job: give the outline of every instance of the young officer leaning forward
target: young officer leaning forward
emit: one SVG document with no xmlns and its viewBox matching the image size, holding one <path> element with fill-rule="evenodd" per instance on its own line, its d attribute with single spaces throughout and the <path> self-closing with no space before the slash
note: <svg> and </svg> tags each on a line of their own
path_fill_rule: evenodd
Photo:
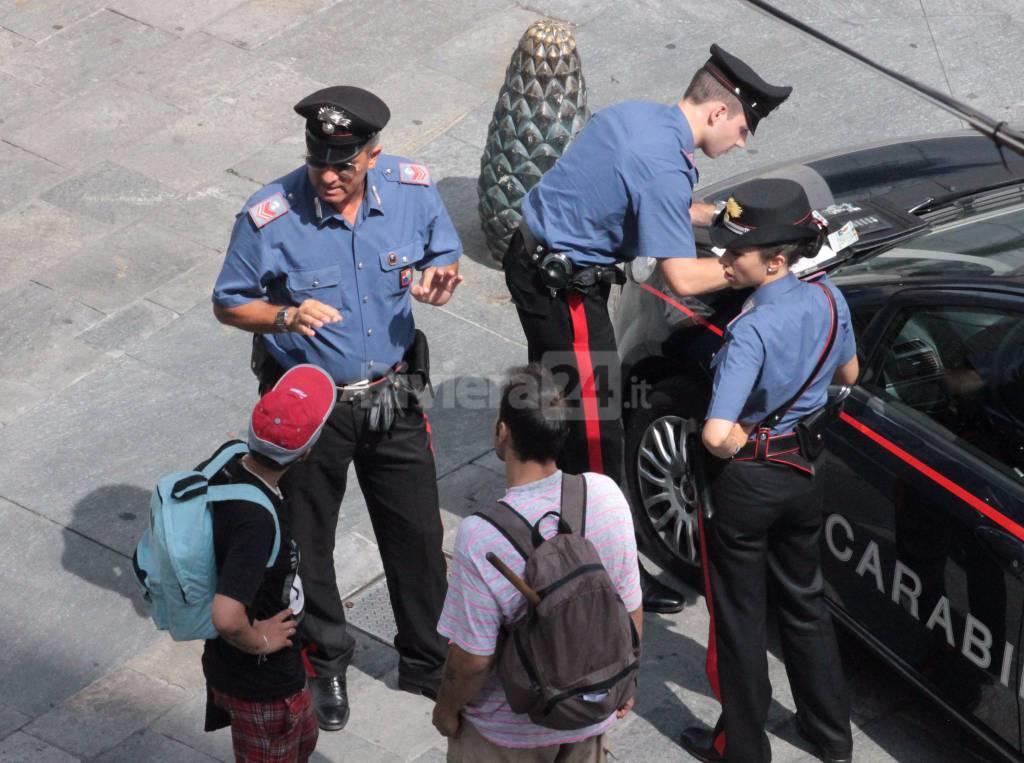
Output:
<svg viewBox="0 0 1024 763">
<path fill-rule="evenodd" d="M 353 460 L 381 555 L 398 630 L 399 688 L 434 696 L 447 647 L 435 630 L 446 588 L 435 464 L 425 417 L 415 395 L 428 381 L 426 342 L 414 326 L 410 296 L 429 305 L 445 305 L 461 279 L 457 268 L 462 246 L 425 167 L 381 152 L 378 136 L 390 117 L 388 107 L 372 93 L 355 87 L 335 86 L 318 91 L 299 101 L 294 110 L 305 119 L 306 164 L 256 192 L 235 222 L 225 261 L 213 293 L 215 315 L 221 322 L 255 333 L 253 365 L 265 390 L 285 368 L 308 362 L 326 369 L 338 387 L 337 403 L 311 457 L 291 470 L 281 484 L 294 518 L 294 534 L 303 550 L 301 572 L 306 585 L 307 613 L 303 633 L 315 707 L 321 729 L 341 730 L 349 716 L 345 674 L 355 648 L 337 586 L 333 556 L 339 511 L 345 492 L 348 469 Z M 414 285 L 414 270 L 423 272 Z"/>
<path fill-rule="evenodd" d="M 448 758 L 449 763 L 490 763 L 494 761 L 532 763 L 588 763 L 606 760 L 603 734 L 634 705 L 631 699 L 596 724 L 571 730 L 559 730 L 534 724 L 527 715 L 513 712 L 494 665 L 501 629 L 518 620 L 527 608 L 525 597 L 485 558 L 491 551 L 519 576 L 524 575 L 525 559 L 511 544 L 511 537 L 483 517 L 473 515 L 462 521 L 455 541 L 450 585 L 437 631 L 451 640 L 444 677 L 433 717 L 434 726 L 449 739 Z M 558 516 L 544 516 L 550 512 L 560 515 L 563 475 L 554 462 L 567 436 L 564 403 L 550 374 L 539 363 L 511 371 L 502 391 L 495 436 L 495 450 L 505 464 L 508 490 L 498 509 L 511 513 L 517 523 L 539 524 L 544 539 L 555 534 Z M 592 543 L 638 634 L 642 629 L 641 594 L 635 541 L 629 505 L 618 486 L 607 476 L 588 473 L 585 478 L 584 537 Z M 568 635 L 575 648 L 596 650 L 593 640 L 577 633 Z"/>
<path fill-rule="evenodd" d="M 766 652 L 767 586 L 773 586 L 783 655 L 795 701 L 797 730 L 817 747 L 826 762 L 850 761 L 852 746 L 848 698 L 833 629 L 824 598 L 820 557 L 823 487 L 814 462 L 820 450 L 814 436 L 829 420 L 828 383 L 853 384 L 859 372 L 849 311 L 842 295 L 825 277 L 816 283 L 804 283 L 788 271 L 794 260 L 817 253 L 826 229 L 812 211 L 802 187 L 786 179 L 752 180 L 737 188 L 711 232 L 713 244 L 725 250 L 720 263 L 731 287 L 756 289 L 726 332 L 725 342 L 714 359 L 715 379 L 702 439 L 714 458 L 708 466 L 713 513 L 703 524 L 707 597 L 713 628 L 709 639 L 708 674 L 723 709 L 714 731 L 691 727 L 682 734 L 682 746 L 700 760 L 763 763 L 771 759 L 765 724 L 771 698 Z"/>
<path fill-rule="evenodd" d="M 220 637 L 206 641 L 202 661 L 208 687 L 207 732 L 230 724 L 236 760 L 272 763 L 304 763 L 316 747 L 318 731 L 295 631 L 304 615 L 303 588 L 297 572 L 300 552 L 291 535 L 292 517 L 277 485 L 287 470 L 309 455 L 335 402 L 334 382 L 319 368 L 304 364 L 291 369 L 257 404 L 251 414 L 248 439 L 249 453 L 232 459 L 210 481 L 211 485 L 249 484 L 264 492 L 276 511 L 280 532 L 280 545 L 273 567 L 265 568 L 277 535 L 272 516 L 260 506 L 246 501 L 228 501 L 215 504 L 212 514 L 217 585 L 211 615 Z"/>
<path fill-rule="evenodd" d="M 657 258 L 666 284 L 679 295 L 696 295 L 726 287 L 721 270 L 713 259 L 697 259 L 691 223 L 710 225 L 715 206 L 691 202 L 698 175 L 693 152 L 698 148 L 712 159 L 744 144 L 759 122 L 788 97 L 792 88 L 768 85 L 744 62 L 713 44 L 710 58 L 693 77 L 682 99 L 675 105 L 628 101 L 600 110 L 575 139 L 567 152 L 528 194 L 522 205 L 522 221 L 503 260 L 507 284 L 527 339 L 530 362 L 544 362 L 581 408 L 570 424 L 570 439 L 558 459 L 560 467 L 571 473 L 603 472 L 622 485 L 623 439 L 618 353 L 606 303 L 611 285 L 626 280 L 617 265 L 639 257 Z M 674 612 L 682 609 L 683 599 L 642 571 L 645 611 Z"/>
</svg>

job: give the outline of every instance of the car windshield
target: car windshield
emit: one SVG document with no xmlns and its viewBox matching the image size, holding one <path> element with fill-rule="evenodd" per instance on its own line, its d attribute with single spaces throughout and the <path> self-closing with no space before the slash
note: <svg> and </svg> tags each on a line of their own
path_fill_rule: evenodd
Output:
<svg viewBox="0 0 1024 763">
<path fill-rule="evenodd" d="M 906 277 L 917 277 L 933 275 L 951 276 L 1001 276 L 1024 272 L 1024 206 L 1018 206 L 977 214 L 933 229 L 917 237 L 901 242 L 899 246 L 860 262 L 839 268 L 834 274 L 839 277 L 850 278 L 860 275 L 884 273 Z"/>
</svg>

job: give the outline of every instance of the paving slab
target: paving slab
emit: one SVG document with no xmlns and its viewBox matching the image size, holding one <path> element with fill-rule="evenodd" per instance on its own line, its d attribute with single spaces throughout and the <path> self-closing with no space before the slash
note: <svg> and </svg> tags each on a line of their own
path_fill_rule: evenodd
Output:
<svg viewBox="0 0 1024 763">
<path fill-rule="evenodd" d="M 5 645 L 5 659 L 0 665 L 0 701 L 7 709 L 29 716 L 39 716 L 154 642 L 157 633 L 151 623 L 135 611 L 136 584 L 128 577 L 133 573 L 128 559 L 9 501 L 0 499 L 0 522 L 6 531 L 0 542 L 5 563 L 0 569 L 0 582 L 6 592 L 4 604 L 19 616 L 0 623 L 0 637 Z M 46 570 L 45 574 L 28 574 L 26 570 Z"/>
<path fill-rule="evenodd" d="M 0 739 L 4 738 L 31 721 L 31 717 L 19 712 L 4 704 L 0 703 Z"/>
<path fill-rule="evenodd" d="M 31 41 L 27 38 L 17 34 L 7 29 L 0 27 L 0 63 L 18 49 L 24 45 L 29 44 Z"/>
<path fill-rule="evenodd" d="M 429 722 L 434 703 L 424 697 L 397 690 L 397 669 L 385 676 L 385 682 L 375 681 L 360 691 L 358 701 L 352 702 L 350 720 L 345 730 L 405 759 L 415 757 L 425 752 L 437 743 L 437 733 Z M 403 719 L 397 724 L 396 719 Z"/>
<path fill-rule="evenodd" d="M 187 701 L 174 707 L 149 727 L 150 731 L 180 743 L 213 759 L 229 763 L 234 763 L 234 757 L 230 729 L 225 728 L 212 732 L 204 732 L 206 705 L 206 692 L 195 694 Z"/>
<path fill-rule="evenodd" d="M 81 334 L 79 340 L 106 352 L 116 354 L 121 353 L 134 346 L 176 319 L 179 314 L 147 299 L 140 299 L 110 314 L 98 323 Z"/>
<path fill-rule="evenodd" d="M 17 732 L 0 741 L 0 759 L 7 763 L 76 763 L 79 759 L 30 735 L 21 732 Z"/>
<path fill-rule="evenodd" d="M 173 3 L 154 3 L 147 0 L 115 0 L 106 4 L 109 9 L 149 25 L 177 34 L 186 34 L 208 23 L 241 4 L 241 0 L 179 0 Z"/>
<path fill-rule="evenodd" d="M 257 401 L 257 381 L 250 369 L 252 334 L 218 323 L 212 312 L 212 304 L 208 298 L 200 300 L 179 319 L 161 329 L 131 350 L 131 354 L 151 367 L 196 385 L 221 399 L 234 402 L 240 406 L 250 408 Z M 246 418 L 235 423 L 245 434 Z M 195 341 L 198 336 L 205 337 L 202 343 Z"/>
<path fill-rule="evenodd" d="M 279 128 L 285 133 L 290 130 L 302 135 L 304 128 L 303 119 L 293 111 L 293 106 L 306 96 L 325 87 L 326 83 L 308 77 L 279 62 L 267 60 L 261 52 L 258 56 L 258 68 L 249 74 L 253 76 L 223 89 L 216 95 L 219 101 L 235 108 L 241 113 L 250 114 L 255 118 Z"/>
<path fill-rule="evenodd" d="M 249 0 L 240 4 L 204 25 L 204 30 L 231 44 L 244 49 L 253 49 L 285 33 L 290 29 L 300 24 L 310 16 L 319 13 L 339 0 L 295 0 L 285 3 L 269 3 L 264 0 Z"/>
<path fill-rule="evenodd" d="M 343 71 L 345 82 L 362 86 L 377 85 L 382 81 L 379 60 L 382 51 L 402 51 L 401 64 L 417 60 L 420 54 L 440 47 L 490 12 L 510 8 L 510 0 L 469 0 L 459 3 L 447 3 L 441 13 L 436 5 L 408 0 L 380 0 L 373 9 L 377 18 L 401 19 L 402 24 L 367 24 L 361 14 L 353 14 L 346 4 L 338 4 L 283 33 L 262 48 L 260 52 L 316 80 L 333 83 Z M 323 55 L 323 51 L 337 49 L 338 40 L 345 40 L 340 56 Z M 432 107 L 444 106 L 436 101 L 430 101 Z"/>
<path fill-rule="evenodd" d="M 996 120 L 1006 120 L 1018 126 L 1024 118 L 1024 87 L 1015 73 L 1019 68 L 1019 52 L 1024 41 L 1024 18 L 1017 22 L 1007 16 L 981 15 L 965 24 L 962 16 L 929 17 L 928 24 L 943 62 L 942 69 L 954 96 L 981 110 Z"/>
<path fill-rule="evenodd" d="M 292 131 L 279 140 L 245 157 L 230 168 L 231 173 L 244 179 L 252 181 L 260 186 L 268 184 L 294 170 L 305 162 L 306 151 L 302 124 L 291 124 Z"/>
<path fill-rule="evenodd" d="M 106 353 L 75 338 L 58 341 L 48 346 L 40 346 L 30 353 L 31 359 L 28 364 L 20 367 L 17 372 L 0 374 L 0 423 L 11 423 L 38 404 L 51 400 L 68 388 L 110 360 Z"/>
<path fill-rule="evenodd" d="M 257 76 L 262 63 L 255 56 L 206 33 L 197 30 L 179 39 L 172 39 L 146 57 L 135 60 L 132 66 L 117 76 L 118 81 L 141 92 L 149 92 L 184 111 L 193 111 L 203 106 L 221 92 L 238 87 L 243 80 Z M 166 6 L 185 11 L 186 4 L 173 3 Z M 160 8 L 163 4 L 146 3 L 149 7 Z"/>
<path fill-rule="evenodd" d="M 226 170 L 172 200 L 157 206 L 149 219 L 206 249 L 216 251 L 222 255 L 217 260 L 222 260 L 228 244 L 236 215 L 242 210 L 244 201 L 259 188 L 259 184 Z M 204 297 L 208 297 L 212 286 L 212 281 L 200 289 Z M 196 303 L 192 302 L 177 312 L 183 312 Z"/>
<path fill-rule="evenodd" d="M 21 282 L 18 288 L 5 295 L 6 299 L 0 307 L 0 345 L 5 348 L 0 360 L 0 373 L 14 375 L 19 374 L 24 366 L 30 365 L 36 352 L 70 338 L 99 323 L 103 317 L 102 313 L 48 287 L 34 282 Z M 37 316 L 30 328 L 26 328 L 23 320 L 24 316 L 33 313 Z"/>
<path fill-rule="evenodd" d="M 43 200 L 60 209 L 83 215 L 110 226 L 122 226 L 152 214 L 159 206 L 172 202 L 180 196 L 178 192 L 145 175 L 128 169 L 112 161 L 103 161 L 67 179 L 40 195 Z"/>
<path fill-rule="evenodd" d="M 183 193 L 192 190 L 199 184 L 214 181 L 226 170 L 250 153 L 253 145 L 269 143 L 282 136 L 282 129 L 260 121 L 218 100 L 213 100 L 201 108 L 148 135 L 119 156 L 119 161 L 123 166 L 161 178 L 161 182 Z"/>
<path fill-rule="evenodd" d="M 223 254 L 219 253 L 205 254 L 196 265 L 149 293 L 146 299 L 182 315 L 201 305 L 206 307 L 212 313 L 211 293 L 223 263 Z"/>
<path fill-rule="evenodd" d="M 161 126 L 180 117 L 181 111 L 145 92 L 138 92 L 117 83 L 104 83 L 55 105 L 61 112 L 75 115 L 67 124 L 55 129 L 53 107 L 21 112 L 5 124 L 5 133 L 11 142 L 65 167 L 83 169 L 105 159 L 116 159 L 134 143 L 152 133 L 155 126 Z"/>
<path fill-rule="evenodd" d="M 23 148 L 8 142 L 0 142 L 0 170 L 6 182 L 0 188 L 0 213 L 10 210 L 41 191 L 57 184 L 65 176 L 65 171 L 57 165 Z"/>
<path fill-rule="evenodd" d="M 122 668 L 94 683 L 27 726 L 26 732 L 78 755 L 92 757 L 112 748 L 131 735 L 144 728 L 170 708 L 187 700 L 188 696 L 184 691 L 126 668 Z"/>
<path fill-rule="evenodd" d="M 481 95 L 478 89 L 458 78 L 436 71 L 416 62 L 397 69 L 385 79 L 368 75 L 364 79 L 355 81 L 364 87 L 371 88 L 389 105 L 392 115 L 381 142 L 389 153 L 415 156 L 419 149 L 458 121 L 490 97 Z M 423 109 L 424 103 L 431 103 L 430 109 Z"/>
<path fill-rule="evenodd" d="M 0 477 L 0 495 L 102 543 L 126 556 L 118 562 L 122 569 L 148 519 L 148 495 L 161 474 L 195 465 L 245 425 L 250 408 L 249 402 L 231 402 L 181 378 L 170 376 L 124 355 L 45 403 L 37 406 L 31 419 L 9 423 L 0 446 L 0 457 L 8 467 Z M 97 450 L 98 433 L 104 434 L 102 450 Z M 104 474 L 96 477 L 100 463 Z"/>
<path fill-rule="evenodd" d="M 505 71 L 521 37 L 533 22 L 542 17 L 532 9 L 513 7 L 482 15 L 471 21 L 467 28 L 421 57 L 422 61 L 431 68 L 461 80 L 472 86 L 479 93 L 492 94 L 495 101 L 505 77 Z"/>
<path fill-rule="evenodd" d="M 38 274 L 38 282 L 109 315 L 129 305 L 162 285 L 169 279 L 186 271 L 200 259 L 195 245 L 152 223 L 140 222 L 117 231 L 85 247 L 73 258 L 56 264 Z"/>
<path fill-rule="evenodd" d="M 76 95 L 132 65 L 137 59 L 146 57 L 152 50 L 174 38 L 168 33 L 113 12 L 102 9 L 65 26 L 55 33 L 32 46 L 25 46 L 4 62 L 4 69 L 15 71 L 37 83 L 69 95 Z M 77 6 L 82 0 L 71 0 L 67 5 Z M 91 2 L 83 6 L 95 8 L 101 3 Z M 18 25 L 11 26 L 0 20 L 7 27 L 18 32 Z"/>
<path fill-rule="evenodd" d="M 160 633 L 155 643 L 143 652 L 126 662 L 123 667 L 141 674 L 179 688 L 191 695 L 205 694 L 206 683 L 203 674 L 201 661 L 205 643 L 199 640 L 179 642 L 172 639 L 168 633 Z"/>
<path fill-rule="evenodd" d="M 102 0 L 34 0 L 33 2 L 15 3 L 6 6 L 0 14 L 0 25 L 21 37 L 36 42 L 52 36 L 61 30 L 88 16 L 97 12 L 103 5 Z"/>
<path fill-rule="evenodd" d="M 0 228 L 3 232 L 4 243 L 0 251 L 0 292 L 20 286 L 20 281 L 30 279 L 46 268 L 75 256 L 83 245 L 99 239 L 111 232 L 112 226 L 79 214 L 70 209 L 62 209 L 36 198 L 23 200 L 0 218 Z"/>
<path fill-rule="evenodd" d="M 92 760 L 96 763 L 138 763 L 142 761 L 149 763 L 209 763 L 215 759 L 174 740 L 148 730 L 133 734 L 112 749 Z"/>
<path fill-rule="evenodd" d="M 49 110 L 55 102 L 63 101 L 63 96 L 48 88 L 22 79 L 6 72 L 0 71 L 0 100 L 4 105 L 4 110 L 0 118 L 0 135 L 6 135 L 7 131 L 3 126 L 8 121 L 24 112 L 38 113 Z M 0 63 L 4 59 L 3 44 L 4 37 L 0 34 Z"/>
</svg>

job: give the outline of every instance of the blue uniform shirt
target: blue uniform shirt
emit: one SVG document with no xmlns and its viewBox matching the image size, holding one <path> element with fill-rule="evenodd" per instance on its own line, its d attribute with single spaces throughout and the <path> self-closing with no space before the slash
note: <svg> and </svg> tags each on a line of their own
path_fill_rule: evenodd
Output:
<svg viewBox="0 0 1024 763">
<path fill-rule="evenodd" d="M 707 417 L 749 424 L 759 422 L 789 400 L 807 380 L 825 347 L 831 323 L 827 299 L 818 286 L 801 281 L 792 274 L 757 289 L 745 305 L 742 313 L 729 324 L 723 345 L 711 363 L 716 373 Z M 773 435 L 791 432 L 798 420 L 820 408 L 827 402 L 827 388 L 837 368 L 851 360 L 857 351 L 848 307 L 843 296 L 826 277 L 818 281 L 829 288 L 835 299 L 839 323 L 833 348 L 817 378 L 772 430 Z"/>
<path fill-rule="evenodd" d="M 689 210 L 698 174 L 693 159 L 694 144 L 691 128 L 678 106 L 643 102 L 625 102 L 600 110 L 570 144 L 569 148 L 524 199 L 521 212 L 528 228 L 555 251 L 564 251 L 576 264 L 615 264 L 640 256 L 657 258 L 694 257 L 696 253 Z"/>
<path fill-rule="evenodd" d="M 229 309 L 259 299 L 275 304 L 296 306 L 307 299 L 315 299 L 338 309 L 344 320 L 319 328 L 314 338 L 295 333 L 267 334 L 262 339 L 283 368 L 307 362 L 324 368 L 339 385 L 380 377 L 402 358 L 415 336 L 410 293 L 414 269 L 453 264 L 461 256 L 461 244 L 440 197 L 434 186 L 400 182 L 400 164 L 406 160 L 382 154 L 366 176 L 366 194 L 354 229 L 333 208 L 318 199 L 304 165 L 256 192 L 236 220 L 225 261 L 213 291 L 213 302 Z M 291 209 L 257 228 L 248 210 L 280 193 Z"/>
</svg>

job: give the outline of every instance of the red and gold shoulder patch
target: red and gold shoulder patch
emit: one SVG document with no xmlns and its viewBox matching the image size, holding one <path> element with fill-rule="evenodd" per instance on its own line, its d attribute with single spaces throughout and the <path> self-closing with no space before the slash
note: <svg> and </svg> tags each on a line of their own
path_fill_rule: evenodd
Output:
<svg viewBox="0 0 1024 763">
<path fill-rule="evenodd" d="M 253 222 L 257 228 L 262 228 L 267 224 L 287 213 L 291 209 L 283 196 L 280 192 L 249 208 L 248 212 Z"/>
<path fill-rule="evenodd" d="M 413 184 L 425 186 L 429 186 L 431 181 L 428 169 L 424 165 L 402 162 L 399 166 L 399 182 L 407 184 Z"/>
</svg>

